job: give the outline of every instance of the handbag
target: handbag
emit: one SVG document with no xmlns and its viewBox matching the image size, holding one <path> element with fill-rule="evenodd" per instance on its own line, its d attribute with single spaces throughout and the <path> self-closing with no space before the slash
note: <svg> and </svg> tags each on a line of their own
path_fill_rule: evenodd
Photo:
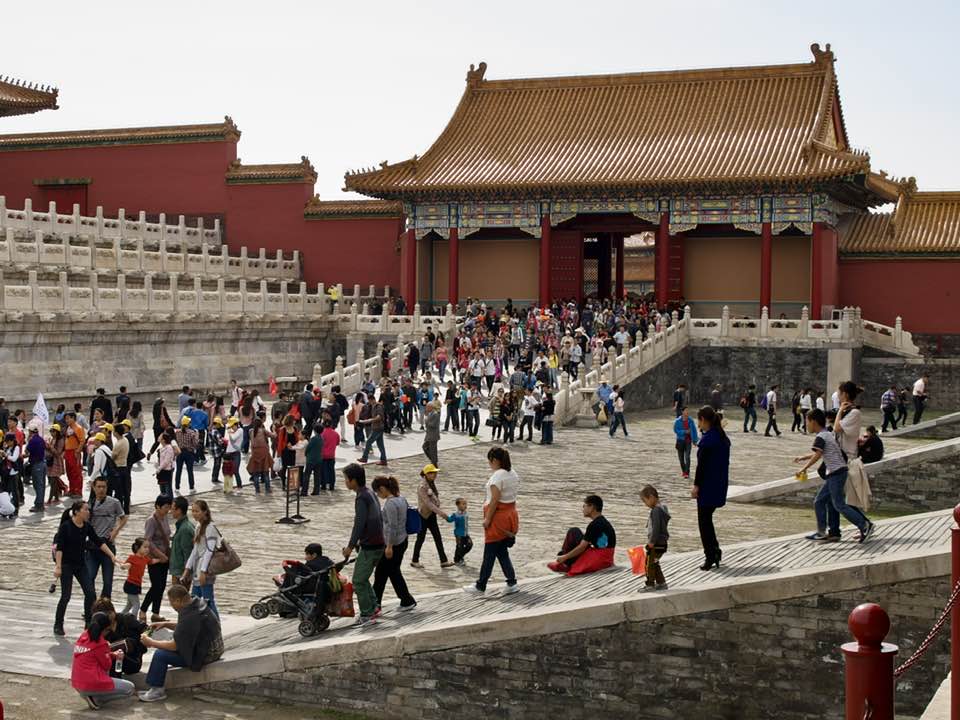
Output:
<svg viewBox="0 0 960 720">
<path fill-rule="evenodd" d="M 490 427 L 495 427 L 497 426 L 497 422 L 492 417 L 488 417 L 485 421 L 485 426 Z"/>
<path fill-rule="evenodd" d="M 283 464 L 281 456 L 277 455 L 274 459 L 273 464 L 273 471 L 277 473 L 281 472 L 283 468 Z"/>
<path fill-rule="evenodd" d="M 602 406 L 597 414 L 597 421 L 602 424 L 606 424 L 608 419 L 606 411 Z"/>
<path fill-rule="evenodd" d="M 213 555 L 208 566 L 207 572 L 216 576 L 228 573 L 241 566 L 242 562 L 239 556 L 233 548 L 223 537 L 218 531 L 220 538 L 219 546 L 213 551 Z"/>
</svg>

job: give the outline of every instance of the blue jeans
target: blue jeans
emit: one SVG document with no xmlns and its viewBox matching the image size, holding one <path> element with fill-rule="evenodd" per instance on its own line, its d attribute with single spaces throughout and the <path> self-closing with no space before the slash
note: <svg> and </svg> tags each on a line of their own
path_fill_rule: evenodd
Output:
<svg viewBox="0 0 960 720">
<path fill-rule="evenodd" d="M 542 421 L 541 426 L 541 442 L 544 444 L 553 444 L 553 429 L 554 421 Z"/>
<path fill-rule="evenodd" d="M 362 455 L 362 460 L 367 461 L 371 447 L 372 447 L 375 442 L 379 451 L 381 461 L 386 463 L 387 459 L 383 438 L 383 430 L 371 430 L 367 438 Z"/>
<path fill-rule="evenodd" d="M 814 501 L 814 506 L 817 523 L 818 531 L 828 530 L 828 534 L 839 537 L 840 533 L 839 520 L 841 515 L 863 532 L 869 521 L 860 509 L 847 504 L 845 498 L 845 486 L 848 474 L 847 468 L 842 468 L 827 476 Z"/>
<path fill-rule="evenodd" d="M 480 570 L 480 574 L 476 584 L 477 588 L 482 591 L 486 590 L 487 583 L 492 573 L 494 562 L 498 561 L 507 583 L 512 586 L 517 584 L 516 575 L 509 556 L 508 539 L 494 542 L 485 543 L 483 557 Z"/>
<path fill-rule="evenodd" d="M 747 406 L 744 410 L 744 414 L 743 431 L 746 432 L 749 430 L 755 430 L 757 422 L 757 415 L 755 406 Z M 749 422 L 749 428 L 747 427 Z"/>
<path fill-rule="evenodd" d="M 189 450 L 182 450 L 176 459 L 175 486 L 178 491 L 181 483 L 181 474 L 184 466 L 186 466 L 189 488 L 194 490 L 195 484 L 193 468 L 195 459 L 194 452 Z"/>
<path fill-rule="evenodd" d="M 41 461 L 30 464 L 30 470 L 32 482 L 35 493 L 35 498 L 34 507 L 40 509 L 44 508 L 44 503 L 46 479 L 47 467 L 45 461 Z"/>
<path fill-rule="evenodd" d="M 219 620 L 219 613 L 215 602 L 214 593 L 214 584 L 211 582 L 205 585 L 200 585 L 195 582 L 192 588 L 192 595 L 195 597 L 204 599 L 212 611 L 217 617 Z"/>
<path fill-rule="evenodd" d="M 85 691 L 77 690 L 81 695 L 93 697 L 99 703 L 104 703 L 119 699 L 133 696 L 135 689 L 134 683 L 128 680 L 117 678 L 111 678 L 114 686 L 112 690 Z"/>
<path fill-rule="evenodd" d="M 146 678 L 146 684 L 150 687 L 160 688 L 164 687 L 168 667 L 187 667 L 186 661 L 178 652 L 162 649 L 155 649 Z"/>
<path fill-rule="evenodd" d="M 628 436 L 625 420 L 622 412 L 613 413 L 613 420 L 611 424 L 609 433 L 612 438 L 615 434 L 616 430 L 618 426 L 622 428 L 624 437 Z"/>
<path fill-rule="evenodd" d="M 271 492 L 271 472 L 259 472 L 251 474 L 250 479 L 255 489 L 256 494 L 260 494 L 260 485 L 262 481 L 264 483 L 266 492 Z"/>
<path fill-rule="evenodd" d="M 112 585 L 114 573 L 114 564 L 98 547 L 86 553 L 85 560 L 87 569 L 91 583 L 95 586 L 95 582 L 98 569 L 102 572 L 103 589 L 101 595 L 108 598 L 112 597 Z M 112 550 L 115 549 L 112 543 L 108 543 Z"/>
<path fill-rule="evenodd" d="M 310 476 L 313 475 L 314 479 L 314 490 L 317 494 L 320 488 L 321 472 L 321 466 L 318 464 L 307 462 L 301 475 L 300 482 L 300 490 L 302 495 L 306 495 L 310 490 Z"/>
</svg>

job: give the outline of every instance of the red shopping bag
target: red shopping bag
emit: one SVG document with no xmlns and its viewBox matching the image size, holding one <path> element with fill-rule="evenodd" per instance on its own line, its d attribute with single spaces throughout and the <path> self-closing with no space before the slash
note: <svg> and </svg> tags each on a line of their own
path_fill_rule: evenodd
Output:
<svg viewBox="0 0 960 720">
<path fill-rule="evenodd" d="M 632 548 L 628 549 L 627 553 L 631 563 L 633 574 L 645 574 L 646 570 L 646 550 L 644 546 L 637 546 Z"/>
<path fill-rule="evenodd" d="M 343 582 L 341 591 L 333 595 L 328 605 L 328 613 L 331 616 L 348 617 L 354 617 L 355 614 L 353 600 L 353 586 L 351 582 Z"/>
</svg>

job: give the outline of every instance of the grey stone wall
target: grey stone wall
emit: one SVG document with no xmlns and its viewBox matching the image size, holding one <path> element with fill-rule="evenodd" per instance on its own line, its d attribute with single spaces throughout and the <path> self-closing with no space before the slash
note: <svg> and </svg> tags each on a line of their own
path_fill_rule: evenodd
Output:
<svg viewBox="0 0 960 720">
<path fill-rule="evenodd" d="M 672 396 L 677 384 L 681 382 L 691 386 L 690 367 L 691 349 L 687 346 L 641 376 L 623 387 L 624 391 L 625 409 L 629 412 L 660 408 L 672 405 Z"/>
<path fill-rule="evenodd" d="M 934 358 L 912 359 L 896 357 L 869 355 L 865 353 L 858 367 L 858 382 L 865 388 L 864 403 L 873 406 L 879 406 L 879 399 L 884 391 L 894 382 L 900 387 L 911 387 L 916 380 L 926 372 L 930 377 L 928 389 L 930 396 L 928 407 L 949 411 L 957 410 L 960 406 L 960 358 Z"/>
<path fill-rule="evenodd" d="M 894 621 L 888 641 L 899 644 L 901 663 L 915 649 L 937 617 L 949 593 L 949 577 L 875 586 L 868 593 L 862 590 L 816 595 L 642 622 L 622 622 L 613 626 L 410 654 L 393 659 L 352 662 L 211 684 L 211 688 L 235 694 L 302 702 L 320 707 L 369 713 L 369 717 L 426 720 L 435 718 L 555 720 L 559 718 L 700 718 L 740 720 L 842 719 L 844 676 L 840 645 L 852 639 L 846 625 L 849 610 L 868 599 L 885 607 Z M 921 660 L 902 677 L 897 703 L 898 714 L 919 716 L 949 669 L 949 635 L 942 634 Z"/>
<path fill-rule="evenodd" d="M 690 398 L 692 403 L 702 404 L 709 400 L 710 392 L 715 384 L 722 384 L 724 408 L 739 410 L 737 404 L 741 395 L 750 384 L 755 384 L 760 391 L 774 384 L 780 385 L 780 403 L 788 402 L 794 390 L 809 386 L 821 391 L 827 375 L 827 351 L 815 349 L 793 349 L 769 347 L 713 347 L 697 344 L 691 348 L 690 379 Z"/>
<path fill-rule="evenodd" d="M 4 324 L 0 332 L 0 396 L 29 410 L 39 390 L 50 403 L 89 399 L 97 386 L 105 387 L 112 396 L 121 384 L 137 397 L 145 398 L 179 389 L 184 383 L 200 389 L 226 389 L 232 377 L 245 386 L 263 386 L 270 375 L 310 378 L 314 363 L 321 362 L 326 373 L 333 369 L 332 345 L 327 321 L 240 320 L 233 322 L 207 321 L 197 318 L 184 321 L 126 322 L 51 322 L 31 321 Z"/>
</svg>

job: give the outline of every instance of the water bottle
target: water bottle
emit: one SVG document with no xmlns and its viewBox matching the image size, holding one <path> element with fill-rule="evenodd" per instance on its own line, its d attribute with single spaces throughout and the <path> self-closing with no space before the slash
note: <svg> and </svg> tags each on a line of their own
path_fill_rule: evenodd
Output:
<svg viewBox="0 0 960 720">
<path fill-rule="evenodd" d="M 115 657 L 114 669 L 116 673 L 122 673 L 123 661 L 123 651 L 118 651 Z"/>
</svg>

